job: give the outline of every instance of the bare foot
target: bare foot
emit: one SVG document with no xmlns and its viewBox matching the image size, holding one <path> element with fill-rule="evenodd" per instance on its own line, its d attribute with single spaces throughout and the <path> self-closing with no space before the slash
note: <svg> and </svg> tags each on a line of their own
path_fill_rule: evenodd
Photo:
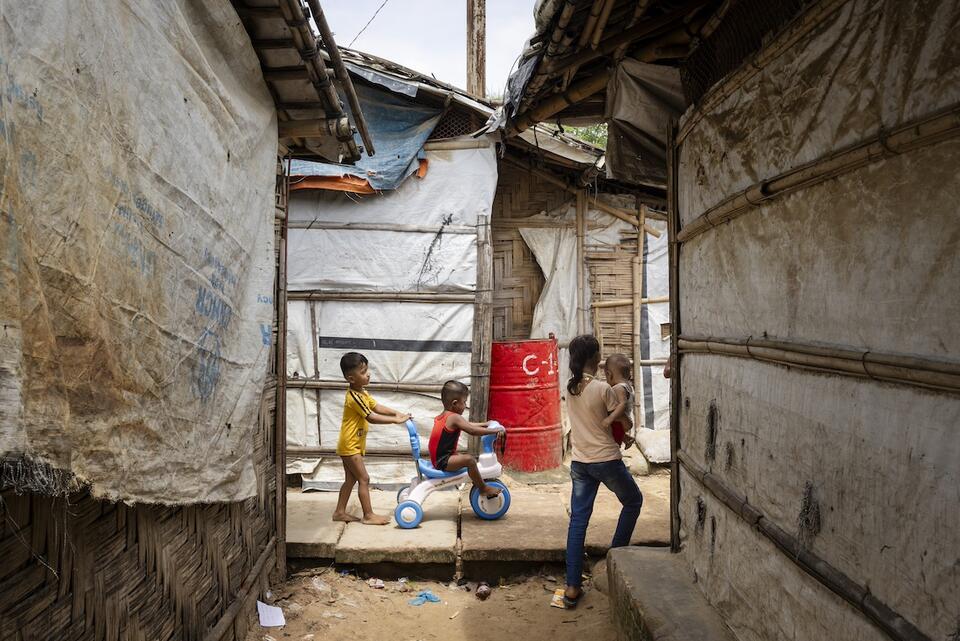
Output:
<svg viewBox="0 0 960 641">
<path fill-rule="evenodd" d="M 332 519 L 334 521 L 346 522 L 347 523 L 360 521 L 360 518 L 346 512 L 334 512 Z"/>
<path fill-rule="evenodd" d="M 387 525 L 390 521 L 390 517 L 374 514 L 366 515 L 361 520 L 363 524 L 370 525 Z"/>
<path fill-rule="evenodd" d="M 485 484 L 481 489 L 480 487 L 480 493 L 484 496 L 489 499 L 495 498 L 501 494 L 502 488 L 495 486 Z"/>
</svg>

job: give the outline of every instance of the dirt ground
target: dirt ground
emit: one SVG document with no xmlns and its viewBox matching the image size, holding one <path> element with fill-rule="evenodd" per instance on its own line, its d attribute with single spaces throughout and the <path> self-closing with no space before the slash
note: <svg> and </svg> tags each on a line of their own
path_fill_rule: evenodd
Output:
<svg viewBox="0 0 960 641">
<path fill-rule="evenodd" d="M 381 590 L 370 586 L 367 579 L 332 568 L 300 573 L 272 590 L 273 604 L 283 608 L 287 623 L 283 628 L 262 628 L 254 621 L 245 641 L 381 641 L 388 639 L 395 641 L 562 641 L 589 638 L 593 641 L 604 641 L 616 638 L 609 615 L 607 596 L 587 586 L 588 591 L 576 611 L 550 607 L 551 594 L 563 577 L 545 574 L 511 580 L 502 585 L 493 585 L 488 599 L 482 602 L 474 595 L 475 583 L 458 586 L 454 583 L 413 580 L 385 580 Z M 408 603 L 423 590 L 429 590 L 442 600 L 414 606 Z"/>
</svg>

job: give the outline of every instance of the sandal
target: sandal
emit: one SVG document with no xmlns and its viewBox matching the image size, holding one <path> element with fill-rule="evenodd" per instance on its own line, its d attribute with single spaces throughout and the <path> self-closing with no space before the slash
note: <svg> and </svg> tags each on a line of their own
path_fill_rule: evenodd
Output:
<svg viewBox="0 0 960 641">
<path fill-rule="evenodd" d="M 565 593 L 563 597 L 563 602 L 565 609 L 571 610 L 576 609 L 577 605 L 584 595 L 584 592 L 581 588 L 577 596 L 573 598 L 568 597 Z"/>
</svg>

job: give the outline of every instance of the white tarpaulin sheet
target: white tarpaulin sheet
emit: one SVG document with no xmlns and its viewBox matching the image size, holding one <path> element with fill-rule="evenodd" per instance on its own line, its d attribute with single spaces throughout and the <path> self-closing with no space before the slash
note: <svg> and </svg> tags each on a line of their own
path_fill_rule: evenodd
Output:
<svg viewBox="0 0 960 641">
<path fill-rule="evenodd" d="M 681 442 L 688 455 L 739 492 L 771 520 L 934 640 L 952 637 L 960 614 L 960 480 L 958 476 L 960 403 L 953 393 L 810 371 L 713 354 L 687 354 L 681 359 Z M 960 143 L 955 137 L 920 146 L 808 185 L 684 242 L 680 252 L 679 302 L 684 334 L 744 339 L 751 337 L 955 361 L 960 351 L 958 284 L 960 280 L 960 226 L 958 222 Z M 893 1 L 850 0 L 697 120 L 683 143 L 678 184 L 681 217 L 686 222 L 745 187 L 907 122 L 960 104 L 960 2 L 933 0 L 918 6 Z M 735 633 L 742 639 L 878 639 L 883 635 L 862 616 L 775 553 L 758 554 L 767 544 L 722 507 L 715 534 L 698 535 L 697 496 L 710 496 L 694 478 L 683 477 L 681 494 L 684 547 L 709 598 L 726 612 Z"/>
<path fill-rule="evenodd" d="M 301 228 L 290 230 L 289 268 L 292 289 L 332 292 L 383 291 L 406 293 L 437 292 L 472 293 L 476 286 L 476 225 L 480 215 L 490 216 L 497 178 L 495 148 L 427 152 L 428 171 L 424 179 L 410 178 L 395 191 L 362 198 L 310 191 L 295 192 L 291 199 L 291 223 Z M 344 381 L 338 363 L 344 352 L 359 351 L 368 358 L 373 383 L 440 385 L 450 378 L 470 382 L 474 303 L 470 302 L 416 302 L 346 300 L 290 301 L 289 305 L 287 373 L 325 381 Z M 332 448 L 337 444 L 345 391 L 324 389 L 318 395 L 313 389 L 301 393 L 297 400 L 302 409 L 288 423 L 288 444 Z M 376 400 L 396 409 L 411 412 L 423 434 L 429 434 L 433 417 L 443 411 L 437 394 L 371 391 Z M 403 426 L 371 426 L 366 446 L 371 450 L 409 449 Z M 287 471 L 308 473 L 316 461 L 291 461 Z M 444 227 L 455 227 L 455 232 L 442 232 Z"/>
<path fill-rule="evenodd" d="M 0 455 L 50 464 L 89 484 L 95 496 L 134 502 L 184 503 L 240 500 L 257 494 L 252 447 L 269 356 L 273 313 L 273 210 L 277 137 L 274 104 L 261 77 L 260 64 L 230 1 L 177 2 L 76 0 L 65 11 L 62 3 L 6 3 L 0 6 L 0 358 Z"/>
<path fill-rule="evenodd" d="M 319 375 L 321 379 L 330 380 L 343 379 L 339 364 L 340 358 L 346 351 L 360 351 L 368 358 L 372 381 L 396 383 L 428 383 L 442 376 L 449 378 L 469 377 L 473 323 L 473 305 L 468 303 L 377 302 L 357 301 L 328 301 L 315 303 L 317 310 L 317 323 Z M 447 371 L 457 376 L 447 376 Z"/>
<path fill-rule="evenodd" d="M 530 338 L 547 338 L 552 332 L 561 344 L 567 344 L 577 333 L 576 308 L 577 304 L 576 233 L 569 223 L 575 221 L 576 213 L 574 206 L 565 205 L 557 210 L 529 218 L 529 221 L 553 221 L 559 224 L 555 227 L 528 227 L 519 229 L 521 235 L 535 257 L 545 277 L 545 283 L 534 312 Z M 653 429 L 669 429 L 669 382 L 662 377 L 662 365 L 643 366 L 644 380 L 634 384 L 640 398 L 644 415 L 644 426 Z M 659 297 L 668 295 L 667 242 L 665 223 L 650 220 L 649 224 L 663 231 L 660 240 L 647 234 L 644 297 Z M 621 243 L 621 233 L 635 231 L 631 225 L 599 210 L 588 209 L 586 217 L 589 228 L 585 243 L 588 251 L 614 250 Z M 669 338 L 661 335 L 661 325 L 669 323 L 669 308 L 667 304 L 653 304 L 643 306 L 647 331 L 642 334 L 641 359 L 665 359 L 669 353 Z M 570 375 L 568 350 L 560 348 L 560 377 L 562 389 Z"/>
<path fill-rule="evenodd" d="M 476 234 L 443 233 L 439 224 L 435 232 L 391 231 L 366 231 L 335 229 L 291 229 L 288 233 L 288 282 L 290 291 L 316 290 L 335 291 L 441 292 L 468 293 L 476 286 Z M 322 268 L 318 263 L 322 256 Z"/>
</svg>

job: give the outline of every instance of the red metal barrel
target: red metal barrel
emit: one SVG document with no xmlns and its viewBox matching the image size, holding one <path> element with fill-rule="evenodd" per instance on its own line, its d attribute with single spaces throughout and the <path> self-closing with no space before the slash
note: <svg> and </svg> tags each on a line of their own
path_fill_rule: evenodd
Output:
<svg viewBox="0 0 960 641">
<path fill-rule="evenodd" d="M 488 416 L 504 425 L 508 436 L 504 465 L 520 471 L 540 471 L 558 467 L 561 463 L 561 430 L 558 351 L 556 338 L 509 342 L 496 342 L 492 343 L 489 405 Z"/>
</svg>

